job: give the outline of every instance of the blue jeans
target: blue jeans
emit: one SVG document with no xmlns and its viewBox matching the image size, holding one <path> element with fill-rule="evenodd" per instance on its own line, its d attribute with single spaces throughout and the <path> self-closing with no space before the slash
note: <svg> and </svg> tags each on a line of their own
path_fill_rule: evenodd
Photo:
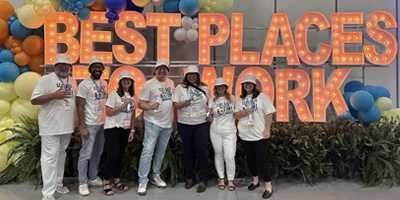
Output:
<svg viewBox="0 0 400 200">
<path fill-rule="evenodd" d="M 139 179 L 139 183 L 143 184 L 147 184 L 148 180 L 148 176 L 150 169 L 152 158 L 154 153 L 153 172 L 153 176 L 160 173 L 166 149 L 172 129 L 173 128 L 163 128 L 145 120 L 145 134 L 143 142 L 143 147 L 141 155 L 138 173 Z"/>
<path fill-rule="evenodd" d="M 103 149 L 104 143 L 104 132 L 103 125 L 86 125 L 88 131 L 90 136 L 89 139 L 82 139 L 82 147 L 80 151 L 78 163 L 79 184 L 86 184 L 88 181 L 87 175 L 88 173 L 88 164 L 90 159 L 89 172 L 89 176 L 90 180 L 95 180 L 98 176 L 98 170 L 99 164 Z"/>
</svg>

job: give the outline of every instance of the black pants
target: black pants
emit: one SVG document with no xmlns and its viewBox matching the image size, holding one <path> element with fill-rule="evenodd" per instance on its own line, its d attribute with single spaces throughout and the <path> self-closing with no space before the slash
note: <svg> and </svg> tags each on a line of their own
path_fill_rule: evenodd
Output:
<svg viewBox="0 0 400 200">
<path fill-rule="evenodd" d="M 117 128 L 113 128 L 109 129 L 105 129 L 104 131 L 105 143 L 106 151 L 108 156 L 105 164 L 104 175 L 103 179 L 108 180 L 110 180 L 112 174 L 113 178 L 120 178 L 121 173 L 122 169 L 123 156 L 125 152 L 128 141 L 130 131 L 129 129 Z"/>
<path fill-rule="evenodd" d="M 184 149 L 184 163 L 185 171 L 187 178 L 192 178 L 195 182 L 196 178 L 195 171 L 195 166 L 196 156 L 197 156 L 199 168 L 199 176 L 200 182 L 207 182 L 208 180 L 209 163 L 208 156 L 208 148 L 207 143 L 208 145 L 209 131 L 209 123 L 207 122 L 202 124 L 196 125 L 189 125 L 178 123 L 178 131 L 181 137 L 183 143 Z"/>
<path fill-rule="evenodd" d="M 248 141 L 240 140 L 247 159 L 247 163 L 250 170 L 252 176 L 258 176 L 260 172 L 265 182 L 270 182 L 271 180 L 271 170 L 270 166 L 269 149 L 269 140 L 267 139 L 261 139 L 263 140 L 255 141 Z"/>
</svg>

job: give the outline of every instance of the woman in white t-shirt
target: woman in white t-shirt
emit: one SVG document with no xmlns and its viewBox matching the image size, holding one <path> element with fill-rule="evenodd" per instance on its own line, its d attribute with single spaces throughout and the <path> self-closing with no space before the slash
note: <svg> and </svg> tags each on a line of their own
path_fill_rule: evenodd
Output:
<svg viewBox="0 0 400 200">
<path fill-rule="evenodd" d="M 177 122 L 178 131 L 182 139 L 184 150 L 184 162 L 185 172 L 188 179 L 185 185 L 185 189 L 190 189 L 196 183 L 195 170 L 195 165 L 196 157 L 198 158 L 199 180 L 199 186 L 196 192 L 205 192 L 208 179 L 208 174 L 209 166 L 207 145 L 209 136 L 209 124 L 206 119 L 207 102 L 208 102 L 210 96 L 210 91 L 207 85 L 200 81 L 200 75 L 196 66 L 190 65 L 184 78 L 183 82 L 176 87 L 172 96 L 172 101 L 175 109 L 178 109 L 178 117 Z"/>
<path fill-rule="evenodd" d="M 260 186 L 260 184 L 258 176 L 260 171 L 265 183 L 265 190 L 262 196 L 264 198 L 269 198 L 273 192 L 271 182 L 271 174 L 269 152 L 269 145 L 270 131 L 272 120 L 272 116 L 276 111 L 275 107 L 267 96 L 256 88 L 256 78 L 250 74 L 246 74 L 242 83 L 241 95 L 237 100 L 235 108 L 235 117 L 239 119 L 238 124 L 239 137 L 240 137 L 242 146 L 246 156 L 249 168 L 253 177 L 252 183 L 248 186 L 248 190 L 254 190 Z"/>
<path fill-rule="evenodd" d="M 209 101 L 209 110 L 210 114 L 208 118 L 207 118 L 209 122 L 211 122 L 210 134 L 210 138 L 214 149 L 215 155 L 215 166 L 219 177 L 219 181 L 218 188 L 221 190 L 225 189 L 225 182 L 224 177 L 225 173 L 224 166 L 224 159 L 226 164 L 226 170 L 228 181 L 228 191 L 235 191 L 235 186 L 233 182 L 235 174 L 235 164 L 236 142 L 236 132 L 235 119 L 233 115 L 235 102 L 234 96 L 230 95 L 228 91 L 228 86 L 226 82 L 223 78 L 219 78 L 215 81 L 214 92 L 214 98 Z"/>
<path fill-rule="evenodd" d="M 130 188 L 121 182 L 120 178 L 122 167 L 122 159 L 128 142 L 133 140 L 135 130 L 134 125 L 135 121 L 136 97 L 134 89 L 134 80 L 131 75 L 131 73 L 127 71 L 122 71 L 119 76 L 119 81 L 117 90 L 110 93 L 106 103 L 106 120 L 104 126 L 104 131 L 105 145 L 108 156 L 105 166 L 103 181 L 103 191 L 105 195 L 113 195 L 114 193 L 111 188 L 110 183 L 111 174 L 114 177 L 113 181 L 115 188 L 125 191 Z"/>
</svg>

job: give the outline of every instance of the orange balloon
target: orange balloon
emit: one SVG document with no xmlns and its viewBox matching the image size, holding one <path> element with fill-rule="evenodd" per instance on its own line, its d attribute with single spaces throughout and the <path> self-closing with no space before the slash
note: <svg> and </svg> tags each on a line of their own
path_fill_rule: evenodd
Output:
<svg viewBox="0 0 400 200">
<path fill-rule="evenodd" d="M 5 36 L 4 38 L 0 38 L 0 46 L 5 46 L 5 44 L 9 37 L 9 35 Z"/>
<path fill-rule="evenodd" d="M 14 58 L 15 63 L 19 66 L 25 66 L 29 64 L 30 60 L 30 56 L 25 52 L 21 52 L 17 54 L 16 54 Z"/>
<path fill-rule="evenodd" d="M 13 16 L 14 14 L 14 8 L 10 2 L 4 0 L 0 0 L 0 19 L 2 19 L 7 22 L 10 20 L 8 20 L 9 16 Z"/>
<path fill-rule="evenodd" d="M 43 74 L 42 73 L 44 72 L 44 68 L 40 67 L 40 65 L 44 64 L 44 54 L 42 54 L 35 56 L 31 56 L 30 61 L 28 65 L 28 66 L 31 70 L 35 72 Z"/>
<path fill-rule="evenodd" d="M 2 19 L 0 19 L 0 38 L 3 38 L 7 36 L 9 31 L 9 26 L 8 28 L 7 22 Z"/>
<path fill-rule="evenodd" d="M 32 56 L 38 55 L 43 53 L 44 47 L 44 43 L 42 38 L 38 36 L 34 35 L 31 35 L 23 40 L 22 46 L 26 53 Z"/>
<path fill-rule="evenodd" d="M 5 47 L 9 50 L 11 50 L 13 48 L 20 46 L 22 46 L 22 42 L 24 42 L 22 40 L 17 38 L 13 36 L 10 36 L 5 43 Z"/>
<path fill-rule="evenodd" d="M 95 0 L 94 4 L 93 4 L 87 8 L 89 8 L 89 10 L 96 11 L 106 11 L 105 5 L 104 4 L 104 0 Z"/>
</svg>

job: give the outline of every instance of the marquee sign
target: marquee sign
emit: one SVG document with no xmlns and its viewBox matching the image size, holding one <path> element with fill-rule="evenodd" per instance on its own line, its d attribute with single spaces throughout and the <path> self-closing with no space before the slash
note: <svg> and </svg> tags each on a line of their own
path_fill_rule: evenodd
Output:
<svg viewBox="0 0 400 200">
<path fill-rule="evenodd" d="M 301 121 L 318 122 L 326 121 L 326 109 L 331 102 L 337 114 L 341 114 L 348 109 L 339 89 L 352 69 L 336 69 L 326 84 L 324 69 L 312 69 L 311 80 L 306 71 L 299 69 L 276 69 L 276 79 L 274 83 L 269 73 L 263 68 L 257 66 L 271 66 L 274 57 L 285 57 L 288 66 L 300 66 L 300 60 L 309 66 L 319 66 L 331 59 L 332 65 L 342 66 L 357 65 L 364 65 L 366 61 L 374 65 L 388 65 L 395 59 L 398 49 L 398 44 L 395 37 L 385 29 L 392 28 L 397 28 L 397 23 L 393 15 L 385 11 L 376 11 L 371 14 L 363 22 L 363 13 L 332 13 L 332 23 L 321 12 L 306 12 L 298 20 L 293 33 L 286 13 L 274 13 L 264 43 L 264 47 L 262 52 L 243 51 L 243 13 L 232 13 L 231 23 L 225 15 L 217 13 L 199 13 L 199 50 L 198 61 L 199 65 L 210 65 L 210 47 L 222 45 L 230 38 L 230 66 L 225 67 L 221 76 L 225 78 L 228 84 L 232 89 L 235 71 L 235 65 L 249 65 L 253 66 L 242 71 L 236 81 L 236 95 L 238 94 L 244 74 L 251 73 L 255 75 L 260 82 L 264 92 L 274 101 L 276 95 L 277 121 L 289 121 L 289 100 L 293 104 Z M 57 12 L 57 17 L 53 20 L 45 20 L 45 64 L 50 65 L 54 63 L 57 55 L 57 44 L 66 44 L 68 50 L 64 54 L 70 55 L 72 62 L 87 63 L 93 57 L 98 57 L 106 64 L 112 64 L 114 57 L 120 64 L 133 65 L 139 63 L 144 57 L 147 50 L 146 38 L 135 30 L 152 26 L 157 27 L 157 59 L 170 60 L 170 27 L 181 27 L 181 15 L 173 13 L 146 13 L 146 20 L 141 13 L 133 11 L 126 11 L 120 14 L 120 20 L 115 23 L 115 34 L 124 41 L 134 46 L 135 50 L 131 53 L 126 52 L 124 45 L 112 45 L 112 52 L 93 51 L 93 43 L 98 42 L 111 43 L 113 35 L 111 31 L 102 31 L 94 30 L 94 24 L 102 23 L 107 24 L 107 19 L 104 12 L 91 12 L 90 19 L 79 23 L 75 16 L 69 13 Z M 321 43 L 316 52 L 309 51 L 307 37 L 308 28 L 313 25 L 322 30 L 330 28 L 331 34 L 331 44 Z M 119 71 L 128 69 L 134 75 L 136 91 L 140 93 L 141 87 L 145 81 L 145 77 L 139 69 L 131 66 L 117 68 L 109 78 L 110 90 L 115 88 Z M 212 88 L 217 75 L 214 67 L 203 67 L 202 80 Z M 362 43 L 363 36 L 374 44 L 374 45 L 363 45 L 363 52 L 345 52 L 345 43 Z M 74 67 L 73 75 L 78 78 L 87 78 L 89 74 L 85 74 L 86 68 Z M 363 26 L 363 32 L 345 32 L 344 27 L 350 24 Z M 309 94 L 311 87 L 313 91 L 313 115 L 304 98 Z M 288 81 L 296 81 L 299 86 L 293 90 L 288 89 Z M 64 24 L 66 28 L 62 33 L 57 31 L 57 24 Z M 211 34 L 210 29 L 212 25 L 218 26 L 217 34 Z M 134 30 L 126 26 L 128 22 L 134 22 Z M 75 37 L 80 29 L 80 41 Z M 379 45 L 382 51 L 378 52 L 375 45 Z M 276 44 L 280 37 L 283 44 Z"/>
</svg>

